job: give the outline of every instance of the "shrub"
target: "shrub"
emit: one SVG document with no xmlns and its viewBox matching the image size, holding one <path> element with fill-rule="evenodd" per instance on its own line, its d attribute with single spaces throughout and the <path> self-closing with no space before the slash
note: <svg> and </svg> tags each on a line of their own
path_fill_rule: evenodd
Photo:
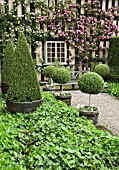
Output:
<svg viewBox="0 0 119 170">
<path fill-rule="evenodd" d="M 10 41 L 12 40 L 9 40 L 6 46 L 5 50 L 5 54 L 3 60 L 2 70 L 1 79 L 1 83 L 2 85 L 6 85 L 9 86 L 9 85 L 12 80 L 12 73 L 13 65 L 15 58 L 15 54 L 12 42 Z"/>
<path fill-rule="evenodd" d="M 110 75 L 108 79 L 109 81 L 114 82 L 119 82 L 119 67 L 117 66 L 113 67 L 110 67 Z"/>
<path fill-rule="evenodd" d="M 109 52 L 108 57 L 108 64 L 111 70 L 111 73 L 109 79 L 111 81 L 113 81 L 113 77 L 114 77 L 114 81 L 116 82 L 119 81 L 119 37 L 115 37 L 111 39 L 110 44 Z"/>
<path fill-rule="evenodd" d="M 91 94 L 97 94 L 101 92 L 103 90 L 104 86 L 104 81 L 102 77 L 98 74 L 94 72 L 86 72 L 88 73 L 84 73 L 79 79 L 78 82 L 79 90 L 83 91 L 82 92 L 90 94 L 89 97 L 89 102 L 88 106 L 90 106 Z"/>
<path fill-rule="evenodd" d="M 53 72 L 55 68 L 54 66 L 48 66 L 44 68 L 43 73 L 45 77 L 52 78 Z"/>
<path fill-rule="evenodd" d="M 104 64 L 98 64 L 95 68 L 95 72 L 102 76 L 104 78 L 110 74 L 110 69 L 108 65 Z"/>
<path fill-rule="evenodd" d="M 70 71 L 64 68 L 56 68 L 53 73 L 53 77 L 52 78 L 54 82 L 61 84 L 65 84 L 69 81 L 70 81 L 71 76 L 70 75 Z"/>
<path fill-rule="evenodd" d="M 104 86 L 104 81 L 102 77 L 96 73 L 92 72 L 86 72 L 88 73 L 84 73 L 79 79 L 78 82 L 79 88 L 82 92 L 90 94 L 97 94 L 101 92 Z"/>
<path fill-rule="evenodd" d="M 119 98 L 119 83 L 111 82 L 108 83 L 108 88 L 107 92 L 110 94 Z"/>
<path fill-rule="evenodd" d="M 12 81 L 9 88 L 8 93 L 7 99 L 10 101 L 25 102 L 30 101 L 37 100 L 41 99 L 41 96 L 38 82 L 36 73 L 31 54 L 30 53 L 28 45 L 25 37 L 23 33 L 21 32 L 19 36 L 16 48 L 15 54 L 15 58 L 14 67 L 12 70 Z"/>
<path fill-rule="evenodd" d="M 119 37 L 115 37 L 111 39 L 110 44 L 109 52 L 108 57 L 108 64 L 111 68 L 112 67 L 118 66 L 119 68 Z"/>
</svg>

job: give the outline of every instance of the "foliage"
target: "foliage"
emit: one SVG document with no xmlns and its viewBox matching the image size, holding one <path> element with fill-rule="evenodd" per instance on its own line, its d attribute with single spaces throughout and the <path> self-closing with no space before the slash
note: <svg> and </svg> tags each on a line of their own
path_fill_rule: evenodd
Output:
<svg viewBox="0 0 119 170">
<path fill-rule="evenodd" d="M 86 72 L 88 73 L 84 73 L 79 79 L 78 82 L 79 90 L 80 90 L 85 93 L 92 94 L 97 94 L 101 92 L 104 86 L 104 81 L 102 77 L 98 74 L 94 72 Z"/>
<path fill-rule="evenodd" d="M 41 96 L 38 82 L 34 66 L 32 59 L 27 42 L 25 37 L 23 33 L 21 32 L 19 36 L 19 37 L 15 52 L 15 60 L 12 71 L 12 81 L 10 85 L 8 90 L 8 94 L 7 99 L 11 101 L 17 101 L 21 102 L 37 100 L 41 99 Z"/>
<path fill-rule="evenodd" d="M 119 83 L 112 82 L 108 82 L 108 88 L 107 92 L 110 94 L 119 98 Z"/>
<path fill-rule="evenodd" d="M 0 118 L 1 122 L 0 127 L 0 170 L 9 169 L 15 169 L 24 170 L 28 169 L 32 170 L 37 169 L 41 170 L 42 169 L 52 170 L 54 169 L 65 170 L 63 169 L 70 170 L 74 169 L 81 170 L 93 169 L 100 170 L 100 169 L 107 170 L 117 170 L 119 167 L 119 161 L 118 157 L 119 153 L 119 137 L 113 136 L 107 132 L 98 130 L 96 128 L 90 121 L 83 117 L 78 117 L 78 111 L 72 107 L 68 107 L 65 103 L 55 99 L 50 93 L 43 93 L 44 101 L 41 107 L 37 109 L 37 111 L 27 114 L 20 113 L 12 114 L 4 110 L 4 112 L 0 112 Z"/>
<path fill-rule="evenodd" d="M 1 79 L 1 83 L 9 86 L 9 85 L 12 80 L 12 75 L 13 65 L 15 58 L 15 54 L 13 45 L 11 41 L 12 40 L 9 40 L 5 49 L 5 54 L 3 60 L 2 70 Z"/>
<path fill-rule="evenodd" d="M 55 68 L 54 66 L 46 66 L 43 71 L 43 73 L 45 77 L 52 78 L 53 72 Z"/>
<path fill-rule="evenodd" d="M 110 76 L 108 77 L 108 81 L 113 82 L 119 82 L 119 66 L 113 66 L 115 67 L 110 67 Z"/>
<path fill-rule="evenodd" d="M 45 41 L 49 39 L 52 40 L 65 40 L 67 44 L 69 44 L 72 48 L 76 49 L 76 56 L 79 61 L 85 62 L 85 58 L 92 58 L 90 54 L 93 51 L 97 51 L 102 49 L 98 45 L 100 40 L 111 39 L 113 32 L 117 33 L 117 26 L 112 22 L 116 16 L 117 12 L 117 8 L 113 7 L 105 11 L 100 8 L 100 2 L 97 0 L 93 1 L 93 3 L 86 2 L 81 5 L 75 3 L 70 0 L 61 1 L 57 1 L 57 4 L 53 3 L 50 6 L 46 4 L 46 0 L 42 0 L 37 1 L 33 0 L 24 1 L 18 0 L 13 0 L 13 7 L 10 12 L 7 4 L 5 4 L 5 14 L 0 20 L 1 23 L 0 28 L 0 32 L 2 36 L 2 47 L 5 47 L 6 42 L 10 36 L 16 43 L 17 41 L 17 35 L 18 31 L 24 31 L 28 41 L 31 45 L 35 51 L 38 46 L 38 41 Z M 17 10 L 20 3 L 22 3 L 24 15 L 22 16 L 16 16 Z M 69 49 L 69 61 L 71 61 L 74 57 Z M 33 8 L 29 13 L 27 10 L 27 6 L 30 4 Z M 84 8 L 85 14 L 86 15 L 82 15 L 80 11 Z M 35 8 L 42 9 L 36 13 L 34 11 Z M 103 48 L 102 50 L 106 53 L 108 48 Z M 40 24 L 40 31 L 39 28 L 39 22 Z M 52 13 L 54 15 L 49 15 Z M 44 28 L 48 27 L 48 29 Z"/>
<path fill-rule="evenodd" d="M 111 70 L 110 81 L 115 81 L 119 81 L 119 47 L 118 49 L 119 45 L 119 37 L 116 37 L 112 38 L 110 42 L 109 55 L 108 60 L 108 64 Z M 113 79 L 114 76 L 114 80 Z"/>
<path fill-rule="evenodd" d="M 119 37 L 115 37 L 111 39 L 110 44 L 109 52 L 108 63 L 110 67 L 115 67 L 115 66 L 119 67 L 119 47 L 118 49 L 119 45 Z"/>
<path fill-rule="evenodd" d="M 98 64 L 95 68 L 95 72 L 102 76 L 104 78 L 110 74 L 110 69 L 108 65 L 106 64 Z"/>
<path fill-rule="evenodd" d="M 70 75 L 70 71 L 64 68 L 56 68 L 53 73 L 53 77 L 52 78 L 55 83 L 64 84 L 65 84 L 69 81 L 70 81 L 71 76 Z"/>
</svg>

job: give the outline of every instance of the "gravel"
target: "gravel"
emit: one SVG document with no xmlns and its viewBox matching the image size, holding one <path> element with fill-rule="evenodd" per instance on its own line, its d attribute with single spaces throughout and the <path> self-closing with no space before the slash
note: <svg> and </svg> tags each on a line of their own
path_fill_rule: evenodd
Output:
<svg viewBox="0 0 119 170">
<path fill-rule="evenodd" d="M 105 93 L 101 93 L 96 95 L 91 95 L 91 105 L 93 104 L 98 107 L 99 107 L 99 112 L 98 125 L 102 125 L 106 127 L 112 131 L 115 134 L 119 135 L 119 99 L 118 99 L 113 96 L 108 95 L 110 94 Z M 86 105 L 88 104 L 88 99 L 89 95 L 81 92 L 79 91 L 70 91 L 70 92 L 72 95 L 72 103 L 71 105 L 76 108 L 77 108 L 77 104 Z"/>
</svg>

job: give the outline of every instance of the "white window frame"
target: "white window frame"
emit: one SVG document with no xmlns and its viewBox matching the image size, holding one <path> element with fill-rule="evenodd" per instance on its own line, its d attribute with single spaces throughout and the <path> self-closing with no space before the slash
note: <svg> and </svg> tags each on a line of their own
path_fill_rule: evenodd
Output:
<svg viewBox="0 0 119 170">
<path fill-rule="evenodd" d="M 48 62 L 48 58 L 47 54 L 48 54 L 47 48 L 47 44 L 50 43 L 52 44 L 53 42 L 55 45 L 55 58 L 57 58 L 57 44 L 59 43 L 61 43 L 59 44 L 64 43 L 64 62 L 61 62 L 61 55 L 60 57 L 60 61 L 59 62 L 63 65 L 67 64 L 67 46 L 65 41 L 46 41 L 45 50 L 45 64 L 48 64 L 49 65 L 53 63 L 54 62 Z M 60 56 L 61 54 L 61 45 L 60 47 Z"/>
</svg>

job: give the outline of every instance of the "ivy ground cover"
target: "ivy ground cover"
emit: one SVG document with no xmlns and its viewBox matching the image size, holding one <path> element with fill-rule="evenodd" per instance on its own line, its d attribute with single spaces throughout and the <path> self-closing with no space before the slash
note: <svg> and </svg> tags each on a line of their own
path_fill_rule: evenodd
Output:
<svg viewBox="0 0 119 170">
<path fill-rule="evenodd" d="M 0 116 L 0 169 L 2 170 L 6 169 L 7 170 L 46 170 L 88 170 L 86 169 L 95 170 L 119 170 L 119 137 L 113 136 L 107 132 L 101 131 L 96 129 L 92 122 L 82 117 L 80 118 L 76 109 L 69 107 L 64 103 L 56 100 L 53 96 L 48 93 L 43 93 L 44 101 L 41 107 L 36 109 L 37 111 L 27 114 L 20 113 L 14 114 L 9 113 L 6 109 L 3 101 L 1 98 L 0 105 L 1 109 Z"/>
</svg>

